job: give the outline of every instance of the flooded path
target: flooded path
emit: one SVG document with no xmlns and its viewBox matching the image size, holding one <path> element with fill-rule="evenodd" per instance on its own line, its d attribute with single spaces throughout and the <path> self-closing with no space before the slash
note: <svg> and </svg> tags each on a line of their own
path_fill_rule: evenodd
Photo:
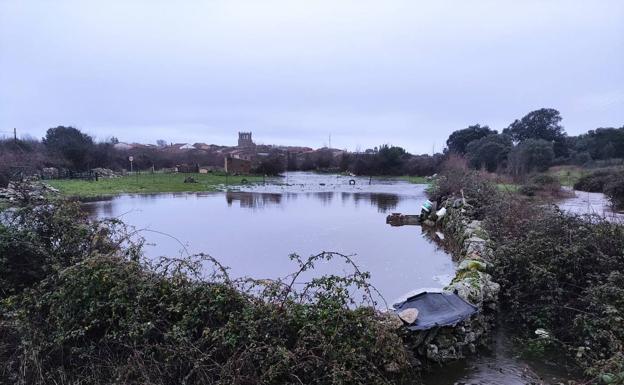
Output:
<svg viewBox="0 0 624 385">
<path fill-rule="evenodd" d="M 494 337 L 490 351 L 482 351 L 468 359 L 448 364 L 443 367 L 430 373 L 422 378 L 425 385 L 452 385 L 456 384 L 475 385 L 505 385 L 550 384 L 565 384 L 576 376 L 554 363 L 523 359 L 519 355 L 518 349 L 514 348 L 510 331 L 499 326 Z"/>
<path fill-rule="evenodd" d="M 620 212 L 614 212 L 611 207 L 609 201 L 603 193 L 597 193 L 578 191 L 574 191 L 575 197 L 564 199 L 556 204 L 562 209 L 562 210 L 577 214 L 594 214 L 612 221 L 616 221 L 624 223 L 624 213 Z"/>
</svg>

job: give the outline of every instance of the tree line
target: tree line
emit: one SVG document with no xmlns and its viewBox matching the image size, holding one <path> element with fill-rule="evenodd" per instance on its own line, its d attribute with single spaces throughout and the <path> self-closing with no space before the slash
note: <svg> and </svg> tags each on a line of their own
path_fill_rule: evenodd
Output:
<svg viewBox="0 0 624 385">
<path fill-rule="evenodd" d="M 592 162 L 624 158 L 624 126 L 617 128 L 599 128 L 577 136 L 568 136 L 561 124 L 562 117 L 557 109 L 543 108 L 531 112 L 520 119 L 517 119 L 499 133 L 486 125 L 476 124 L 454 132 L 448 137 L 446 152 L 464 156 L 472 168 L 484 169 L 490 172 L 505 172 L 516 176 L 538 171 L 544 171 L 549 167 L 556 164 L 568 164 L 585 165 Z"/>
<path fill-rule="evenodd" d="M 598 128 L 577 136 L 568 136 L 561 124 L 562 118 L 558 110 L 550 108 L 543 108 L 531 112 L 502 129 L 500 133 L 486 125 L 476 124 L 453 132 L 447 139 L 445 153 L 415 155 L 398 146 L 386 144 L 360 152 L 337 151 L 333 149 L 323 148 L 307 153 L 294 153 L 269 146 L 263 146 L 269 155 L 256 161 L 253 171 L 264 174 L 278 174 L 284 171 L 316 171 L 347 172 L 359 175 L 403 175 L 428 176 L 438 172 L 443 161 L 452 153 L 464 157 L 472 168 L 520 176 L 534 172 L 544 171 L 552 165 L 561 164 L 583 165 L 600 162 L 606 163 L 624 159 L 624 126 L 617 128 Z M 45 137 L 40 140 L 32 139 L 0 140 L 0 186 L 5 185 L 12 175 L 33 175 L 45 167 L 55 167 L 75 172 L 87 171 L 99 167 L 121 170 L 129 168 L 128 156 L 132 154 L 134 165 L 137 169 L 155 169 L 170 168 L 180 164 L 198 164 L 204 166 L 222 166 L 224 155 L 218 152 L 193 149 L 182 151 L 167 151 L 163 140 L 158 146 L 139 146 L 130 151 L 114 148 L 118 141 L 115 137 L 96 142 L 94 138 L 74 127 L 58 126 L 47 130 Z"/>
</svg>

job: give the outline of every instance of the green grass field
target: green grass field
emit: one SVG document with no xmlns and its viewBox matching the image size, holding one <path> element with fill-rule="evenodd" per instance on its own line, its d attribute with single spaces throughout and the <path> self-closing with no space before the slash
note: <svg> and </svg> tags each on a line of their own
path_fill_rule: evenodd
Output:
<svg viewBox="0 0 624 385">
<path fill-rule="evenodd" d="M 407 181 L 407 182 L 415 184 L 429 184 L 430 182 L 426 180 L 426 178 L 425 177 L 415 176 L 410 176 L 407 175 L 403 176 L 382 177 L 373 177 L 376 178 L 386 178 L 390 179 Z"/>
<path fill-rule="evenodd" d="M 591 172 L 592 171 L 585 168 L 575 166 L 556 166 L 550 168 L 547 173 L 558 178 L 562 186 L 568 186 L 572 187 L 582 176 Z"/>
<path fill-rule="evenodd" d="M 101 178 L 97 181 L 73 180 L 50 180 L 45 182 L 49 185 L 60 190 L 63 195 L 76 197 L 91 198 L 101 196 L 108 196 L 129 193 L 190 192 L 215 191 L 224 185 L 233 186 L 242 185 L 245 178 L 248 183 L 263 183 L 263 176 L 231 176 L 193 173 L 181 174 L 146 173 L 137 175 L 128 175 L 116 178 Z M 199 183 L 184 183 L 184 179 L 189 176 L 194 178 Z"/>
</svg>

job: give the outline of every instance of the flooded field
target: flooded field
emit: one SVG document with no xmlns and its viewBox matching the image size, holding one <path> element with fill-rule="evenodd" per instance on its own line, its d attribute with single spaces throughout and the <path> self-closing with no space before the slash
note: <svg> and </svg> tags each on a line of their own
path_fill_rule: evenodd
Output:
<svg viewBox="0 0 624 385">
<path fill-rule="evenodd" d="M 334 251 L 353 256 L 360 269 L 371 272 L 371 282 L 390 303 L 414 289 L 434 287 L 441 288 L 450 282 L 455 270 L 451 257 L 416 226 L 391 227 L 385 223 L 385 216 L 393 211 L 416 213 L 425 199 L 424 185 L 416 185 L 401 181 L 377 180 L 305 173 L 291 173 L 287 176 L 261 186 L 249 186 L 239 191 L 197 194 L 124 195 L 105 201 L 89 203 L 88 207 L 96 217 L 120 217 L 127 223 L 139 229 L 154 230 L 141 233 L 150 244 L 146 248 L 147 256 L 180 255 L 186 249 L 191 253 L 204 252 L 212 255 L 231 268 L 230 273 L 234 277 L 274 278 L 286 276 L 295 270 L 295 264 L 287 258 L 293 252 L 304 257 L 324 251 Z M 317 266 L 316 273 L 341 273 L 348 267 L 341 260 Z"/>
<path fill-rule="evenodd" d="M 413 291 L 422 288 L 443 288 L 454 275 L 455 265 L 450 256 L 418 226 L 391 227 L 385 223 L 385 216 L 392 212 L 417 213 L 426 197 L 424 185 L 415 185 L 402 181 L 304 173 L 289 173 L 286 177 L 267 181 L 265 185 L 246 186 L 237 190 L 214 193 L 123 195 L 110 200 L 88 203 L 87 208 L 97 217 L 119 217 L 136 228 L 150 230 L 142 233 L 150 244 L 146 248 L 147 256 L 180 255 L 185 247 L 190 253 L 203 252 L 209 253 L 231 268 L 230 274 L 236 277 L 273 278 L 286 276 L 295 270 L 295 264 L 287 258 L 292 252 L 305 256 L 324 251 L 334 251 L 352 255 L 361 269 L 371 272 L 371 281 L 391 305 Z M 434 371 L 423 379 L 426 385 L 461 384 L 507 384 L 552 383 L 564 380 L 567 376 L 549 366 L 525 361 L 515 355 L 507 331 L 498 331 L 492 350 Z M 348 268 L 342 261 L 334 261 L 317 266 L 316 273 L 342 273 Z M 573 208 L 577 198 L 561 205 L 566 209 Z"/>
</svg>

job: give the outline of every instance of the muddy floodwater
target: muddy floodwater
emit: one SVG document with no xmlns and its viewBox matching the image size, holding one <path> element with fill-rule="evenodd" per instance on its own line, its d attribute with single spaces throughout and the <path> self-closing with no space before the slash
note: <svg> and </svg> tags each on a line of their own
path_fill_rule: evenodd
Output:
<svg viewBox="0 0 624 385">
<path fill-rule="evenodd" d="M 454 274 L 455 267 L 450 255 L 443 250 L 418 226 L 391 227 L 385 223 L 385 217 L 391 212 L 418 213 L 425 198 L 425 186 L 398 181 L 300 173 L 290 173 L 287 177 L 271 181 L 267 185 L 253 186 L 226 192 L 205 193 L 137 195 L 123 195 L 104 201 L 90 203 L 86 205 L 96 217 L 118 217 L 139 229 L 145 229 L 142 234 L 149 244 L 145 249 L 147 255 L 153 257 L 164 255 L 177 256 L 187 250 L 191 253 L 206 252 L 231 269 L 230 274 L 235 277 L 274 278 L 283 277 L 293 272 L 297 267 L 288 258 L 292 252 L 304 257 L 324 251 L 333 251 L 351 255 L 360 268 L 371 273 L 371 282 L 382 294 L 390 304 L 412 290 L 422 288 L 441 288 L 449 283 Z M 335 261 L 317 265 L 316 273 L 342 273 L 349 270 L 343 261 Z"/>
<path fill-rule="evenodd" d="M 620 223 L 624 223 L 624 212 L 614 212 L 607 197 L 602 193 L 597 193 L 578 191 L 573 191 L 574 195 L 573 197 L 565 199 L 557 203 L 557 204 L 562 210 L 576 214 L 588 214 L 597 215 L 611 221 Z"/>
</svg>

